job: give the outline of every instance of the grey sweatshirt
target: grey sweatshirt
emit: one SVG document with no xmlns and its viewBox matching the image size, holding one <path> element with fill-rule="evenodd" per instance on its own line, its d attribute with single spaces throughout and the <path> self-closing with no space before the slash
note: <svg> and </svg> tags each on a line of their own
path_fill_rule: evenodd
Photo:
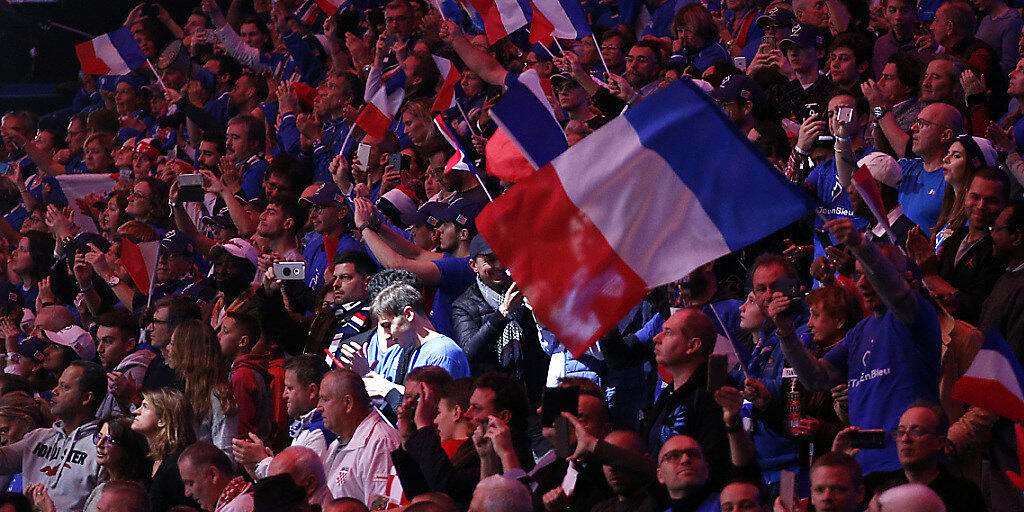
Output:
<svg viewBox="0 0 1024 512">
<path fill-rule="evenodd" d="M 96 448 L 93 436 L 98 430 L 98 421 L 91 421 L 79 427 L 68 434 L 64 433 L 62 421 L 57 420 L 52 427 L 35 429 L 24 436 L 22 440 L 8 446 L 0 447 L 0 474 L 13 474 L 22 473 L 24 488 L 37 482 L 44 485 L 58 511 L 81 511 L 91 491 L 99 482 L 100 467 L 96 460 Z"/>
</svg>

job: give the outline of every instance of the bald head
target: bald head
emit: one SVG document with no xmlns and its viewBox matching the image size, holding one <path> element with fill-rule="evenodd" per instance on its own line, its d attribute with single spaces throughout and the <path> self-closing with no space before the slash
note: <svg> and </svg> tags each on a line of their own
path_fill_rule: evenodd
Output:
<svg viewBox="0 0 1024 512">
<path fill-rule="evenodd" d="M 311 496 L 325 484 L 324 470 L 320 457 L 312 450 L 303 446 L 290 446 L 274 457 L 269 466 L 267 476 L 272 476 L 280 474 L 289 474 L 298 485 L 306 490 L 307 496 Z"/>
<path fill-rule="evenodd" d="M 323 512 L 369 512 L 369 509 L 360 501 L 354 498 L 346 497 L 342 497 L 333 500 L 323 507 Z"/>
<path fill-rule="evenodd" d="M 941 124 L 947 127 L 951 130 L 955 132 L 954 135 L 960 135 L 963 131 L 963 118 L 961 113 L 953 106 L 945 103 L 934 103 L 925 107 L 922 111 L 923 114 L 925 110 L 930 110 L 934 111 L 935 115 L 934 119 Z"/>
<path fill-rule="evenodd" d="M 891 488 L 880 495 L 878 502 L 880 512 L 946 512 L 945 505 L 937 493 L 925 485 L 914 483 L 910 483 Z"/>
<path fill-rule="evenodd" d="M 370 399 L 362 379 L 356 372 L 346 369 L 334 369 L 325 375 L 322 386 L 326 387 L 334 392 L 336 396 L 342 396 L 351 395 L 359 405 L 368 408 L 370 405 Z"/>
<path fill-rule="evenodd" d="M 912 149 L 914 153 L 926 161 L 940 159 L 944 156 L 951 141 L 963 131 L 963 118 L 957 109 L 950 105 L 943 103 L 931 103 L 922 109 L 912 127 Z"/>
</svg>

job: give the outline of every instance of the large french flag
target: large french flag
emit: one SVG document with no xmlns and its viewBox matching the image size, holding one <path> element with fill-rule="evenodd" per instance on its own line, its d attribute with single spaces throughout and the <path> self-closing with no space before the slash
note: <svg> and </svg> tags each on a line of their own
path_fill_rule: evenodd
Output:
<svg viewBox="0 0 1024 512">
<path fill-rule="evenodd" d="M 579 0 L 531 0 L 532 16 L 529 42 L 534 43 L 543 41 L 550 37 L 555 37 L 563 39 L 578 39 L 591 35 L 590 25 Z"/>
<path fill-rule="evenodd" d="M 382 77 L 376 90 L 367 98 L 367 102 L 354 123 L 376 139 L 382 138 L 390 127 L 404 99 L 405 91 L 406 75 L 402 66 L 397 66 Z"/>
<path fill-rule="evenodd" d="M 1012 351 L 1000 333 L 993 328 L 988 334 L 974 360 L 965 373 L 955 384 L 952 391 L 952 397 L 965 403 L 976 406 L 1019 423 L 1024 423 L 1024 372 Z"/>
<path fill-rule="evenodd" d="M 432 107 L 432 112 L 439 112 L 447 110 L 456 106 L 457 97 L 456 92 L 460 86 L 461 75 L 458 70 L 450 60 L 437 55 L 431 55 L 443 80 Z"/>
<path fill-rule="evenodd" d="M 447 162 L 443 172 L 447 173 L 452 170 L 462 170 L 476 173 L 477 170 L 466 154 L 453 131 L 444 120 L 441 115 L 437 115 L 434 119 L 435 124 L 442 135 L 455 150 L 455 153 Z"/>
<path fill-rule="evenodd" d="M 76 45 L 75 49 L 82 68 L 83 73 L 99 75 L 125 75 L 137 68 L 146 64 L 146 58 L 127 26 L 97 37 L 89 41 Z"/>
<path fill-rule="evenodd" d="M 491 116 L 499 126 L 520 149 L 533 167 L 539 169 L 569 148 L 565 134 L 558 122 L 536 71 L 531 69 L 519 75 L 518 81 L 507 90 L 491 110 Z"/>
<path fill-rule="evenodd" d="M 492 202 L 477 218 L 478 229 L 520 286 L 540 321 L 577 357 L 634 307 L 651 288 L 680 279 L 697 267 L 760 239 L 813 212 L 809 199 L 774 168 L 691 80 L 680 80 L 660 90 L 575 145 Z"/>
<path fill-rule="evenodd" d="M 470 7 L 482 17 L 485 31 L 489 44 L 493 44 L 529 23 L 530 15 L 528 11 L 529 6 L 521 3 L 517 0 L 464 0 Z"/>
</svg>

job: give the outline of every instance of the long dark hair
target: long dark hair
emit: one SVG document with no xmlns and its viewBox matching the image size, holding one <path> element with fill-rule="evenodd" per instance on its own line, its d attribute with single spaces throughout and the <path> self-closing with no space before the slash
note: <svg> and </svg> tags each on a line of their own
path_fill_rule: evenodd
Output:
<svg viewBox="0 0 1024 512">
<path fill-rule="evenodd" d="M 126 480 L 138 482 L 147 482 L 150 478 L 152 467 L 152 462 L 146 455 L 149 451 L 146 438 L 141 434 L 131 429 L 132 419 L 125 416 L 111 416 L 101 422 L 101 427 L 106 424 L 113 444 L 120 448 L 120 455 L 110 462 L 106 467 L 106 480 Z"/>
</svg>

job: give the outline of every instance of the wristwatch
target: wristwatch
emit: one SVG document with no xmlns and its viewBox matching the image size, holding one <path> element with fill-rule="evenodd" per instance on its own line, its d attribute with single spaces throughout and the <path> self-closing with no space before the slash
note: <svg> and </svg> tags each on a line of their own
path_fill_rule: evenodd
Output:
<svg viewBox="0 0 1024 512">
<path fill-rule="evenodd" d="M 876 106 L 872 108 L 872 113 L 875 120 L 881 120 L 885 115 L 887 113 L 891 111 L 891 109 L 887 107 L 880 106 Z"/>
<path fill-rule="evenodd" d="M 107 283 L 110 287 L 114 287 L 118 285 L 121 281 L 119 277 L 115 275 L 110 277 L 107 281 Z"/>
</svg>

